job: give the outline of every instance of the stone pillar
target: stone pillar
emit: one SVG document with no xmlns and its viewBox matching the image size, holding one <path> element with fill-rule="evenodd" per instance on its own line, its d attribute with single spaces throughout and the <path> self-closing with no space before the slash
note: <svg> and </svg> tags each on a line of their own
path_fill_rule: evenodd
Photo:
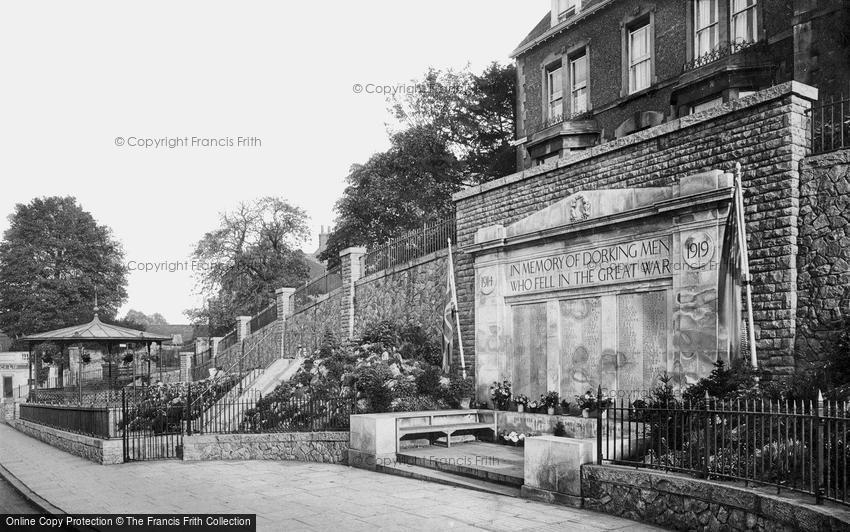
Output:
<svg viewBox="0 0 850 532">
<path fill-rule="evenodd" d="M 291 301 L 291 297 L 297 289 L 292 287 L 282 287 L 275 290 L 278 320 L 282 320 L 285 321 L 293 312 Z"/>
<path fill-rule="evenodd" d="M 293 313 L 293 307 L 291 298 L 297 289 L 293 287 L 282 287 L 275 290 L 278 321 L 281 321 L 280 330 L 280 356 L 283 358 L 289 356 L 295 356 L 294 353 L 287 354 L 286 349 L 287 320 Z"/>
<path fill-rule="evenodd" d="M 252 318 L 251 316 L 239 316 L 235 319 L 237 320 L 236 329 L 237 339 L 237 343 L 240 343 L 246 338 L 250 335 L 250 322 Z"/>
<path fill-rule="evenodd" d="M 223 337 L 212 337 L 210 338 L 211 344 L 211 355 L 212 357 L 216 357 L 218 355 L 219 351 L 219 345 Z"/>
<path fill-rule="evenodd" d="M 353 337 L 354 329 L 355 289 L 354 283 L 362 277 L 363 271 L 361 259 L 366 253 L 366 248 L 360 247 L 351 247 L 340 252 L 341 265 L 340 269 L 342 281 L 342 299 L 339 332 L 340 330 L 340 337 L 349 339 Z"/>
<path fill-rule="evenodd" d="M 180 352 L 180 382 L 191 382 L 191 375 L 192 361 L 193 353 L 189 352 Z"/>
</svg>

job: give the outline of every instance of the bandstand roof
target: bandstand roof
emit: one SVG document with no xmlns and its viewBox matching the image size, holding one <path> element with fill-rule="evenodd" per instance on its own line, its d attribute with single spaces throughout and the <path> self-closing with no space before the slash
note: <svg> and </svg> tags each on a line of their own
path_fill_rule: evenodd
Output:
<svg viewBox="0 0 850 532">
<path fill-rule="evenodd" d="M 164 336 L 128 328 L 102 323 L 96 312 L 94 318 L 88 323 L 26 336 L 21 339 L 30 342 L 65 341 L 75 341 L 106 342 L 110 341 L 129 342 L 159 342 L 171 340 L 171 336 Z"/>
</svg>

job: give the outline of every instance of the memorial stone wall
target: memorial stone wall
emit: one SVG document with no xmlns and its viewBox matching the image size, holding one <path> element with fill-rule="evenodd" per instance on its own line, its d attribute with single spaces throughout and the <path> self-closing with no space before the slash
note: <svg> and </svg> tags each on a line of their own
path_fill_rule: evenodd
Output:
<svg viewBox="0 0 850 532">
<path fill-rule="evenodd" d="M 760 364 L 774 374 L 792 374 L 797 364 L 794 346 L 797 339 L 797 261 L 800 196 L 799 187 L 799 167 L 809 148 L 807 111 L 817 96 L 816 89 L 792 81 L 696 115 L 687 116 L 563 158 L 556 164 L 537 167 L 462 191 L 454 196 L 458 219 L 458 244 L 457 271 L 461 324 L 467 353 L 475 353 L 473 364 L 481 363 L 482 337 L 495 345 L 506 345 L 515 340 L 503 331 L 491 331 L 487 321 L 476 315 L 476 298 L 481 297 L 481 279 L 476 277 L 476 254 L 472 252 L 480 229 L 495 226 L 509 227 L 573 195 L 599 190 L 677 187 L 682 177 L 714 170 L 730 172 L 739 161 L 742 165 L 746 221 L 752 273 L 755 328 Z M 603 279 L 576 279 L 577 272 L 567 264 L 572 259 L 577 266 L 584 256 L 568 259 L 569 249 L 561 265 L 545 262 L 526 263 L 518 258 L 502 269 L 502 275 L 514 274 L 511 296 L 521 298 L 523 293 L 554 289 L 544 283 L 611 283 L 632 272 L 630 265 L 603 273 Z M 604 327 L 619 319 L 618 313 L 600 313 L 596 323 L 593 306 L 584 302 L 576 312 L 590 314 L 586 327 L 590 336 L 605 336 L 592 327 Z M 642 247 L 648 243 L 647 258 L 664 259 L 668 241 L 638 234 L 624 243 Z M 530 306 L 511 318 L 511 324 L 542 323 L 539 317 L 557 312 L 548 308 Z M 528 327 L 528 344 L 519 348 L 538 352 L 548 332 Z M 641 300 L 623 301 L 623 305 L 665 308 L 664 303 L 643 295 Z M 639 282 L 652 282 L 653 272 L 642 270 L 637 259 L 634 274 L 647 277 Z M 547 267 L 558 274 L 541 276 L 530 273 Z M 558 308 L 567 321 L 575 309 Z M 672 313 L 659 317 L 671 327 Z M 543 370 L 530 367 L 529 374 Z"/>
</svg>

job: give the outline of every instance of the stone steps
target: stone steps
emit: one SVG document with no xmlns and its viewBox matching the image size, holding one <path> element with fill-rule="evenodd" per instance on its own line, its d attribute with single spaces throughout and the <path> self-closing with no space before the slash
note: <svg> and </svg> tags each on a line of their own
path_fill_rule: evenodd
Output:
<svg viewBox="0 0 850 532">
<path fill-rule="evenodd" d="M 488 493 L 516 497 L 520 497 L 520 488 L 512 485 L 506 485 L 477 478 L 472 478 L 432 468 L 398 462 L 387 465 L 376 465 L 376 471 L 414 479 L 421 480 Z"/>
<path fill-rule="evenodd" d="M 486 469 L 462 464 L 457 461 L 433 459 L 435 457 L 425 457 L 406 454 L 402 452 L 397 454 L 397 461 L 401 464 L 406 464 L 448 473 L 472 479 L 480 480 L 505 486 L 519 487 L 523 485 L 525 479 L 521 476 L 500 473 Z"/>
</svg>

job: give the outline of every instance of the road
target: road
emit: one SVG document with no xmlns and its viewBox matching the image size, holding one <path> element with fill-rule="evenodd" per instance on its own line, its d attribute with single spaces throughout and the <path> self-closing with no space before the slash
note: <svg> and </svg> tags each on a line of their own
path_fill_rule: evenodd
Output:
<svg viewBox="0 0 850 532">
<path fill-rule="evenodd" d="M 40 513 L 36 507 L 19 494 L 15 488 L 0 476 L 0 514 L 36 514 Z"/>
</svg>

